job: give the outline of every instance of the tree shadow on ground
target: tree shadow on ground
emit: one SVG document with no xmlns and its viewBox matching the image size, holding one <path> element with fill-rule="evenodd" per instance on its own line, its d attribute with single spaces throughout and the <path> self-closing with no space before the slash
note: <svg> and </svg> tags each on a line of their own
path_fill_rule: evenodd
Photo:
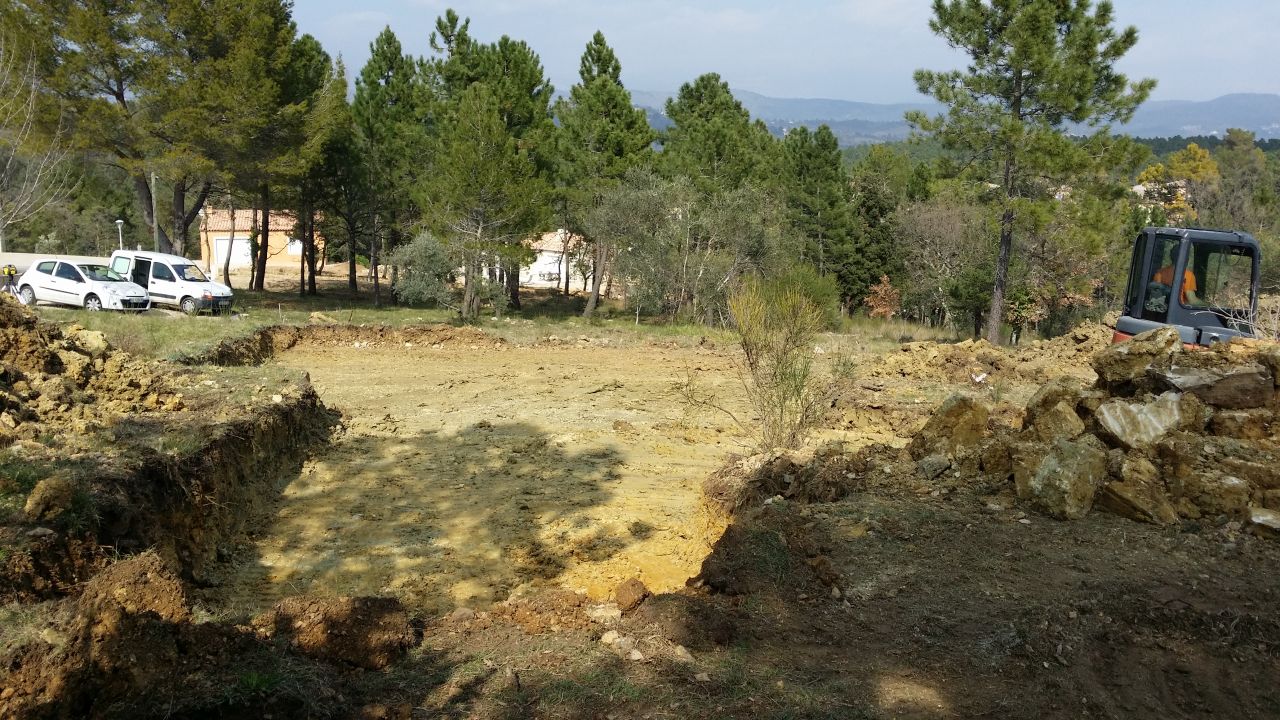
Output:
<svg viewBox="0 0 1280 720">
<path fill-rule="evenodd" d="M 472 657 L 508 672 L 485 676 L 482 690 L 457 704 L 442 706 L 435 695 L 415 701 L 425 717 L 445 709 L 450 717 L 485 718 L 803 718 L 1057 718 L 1276 717 L 1280 709 L 1280 622 L 1275 620 L 1280 597 L 1263 579 L 1280 567 L 1280 548 L 1272 541 L 1236 535 L 1225 549 L 1221 537 L 1171 531 L 1100 514 L 1070 524 L 1036 517 L 1030 526 L 965 505 L 913 498 L 891 499 L 862 497 L 801 513 L 785 508 L 738 519 L 703 567 L 703 587 L 652 597 L 615 627 L 532 635 L 509 629 L 447 624 L 429 631 L 426 643 L 454 661 L 454 681 L 474 677 L 465 670 Z M 598 642 L 607 628 L 633 639 L 641 660 Z M 833 568 L 842 598 L 829 592 Z M 412 673 L 412 661 L 393 672 Z"/>
<path fill-rule="evenodd" d="M 250 553 L 241 559 L 217 592 L 232 605 L 244 604 L 257 610 L 287 595 L 391 595 L 416 612 L 431 614 L 505 599 L 515 588 L 550 586 L 575 562 L 607 560 L 635 540 L 625 529 L 615 534 L 599 527 L 587 513 L 613 496 L 605 484 L 615 477 L 622 458 L 614 448 L 604 447 L 580 453 L 565 452 L 532 424 L 479 422 L 453 434 L 401 432 L 395 419 L 389 416 L 371 427 L 348 432 L 290 482 L 272 516 L 265 518 Z"/>
</svg>

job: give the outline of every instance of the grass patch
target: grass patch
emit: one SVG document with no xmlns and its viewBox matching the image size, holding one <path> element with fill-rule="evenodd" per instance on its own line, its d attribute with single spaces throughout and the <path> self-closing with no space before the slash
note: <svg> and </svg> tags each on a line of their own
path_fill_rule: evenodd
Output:
<svg viewBox="0 0 1280 720">
<path fill-rule="evenodd" d="M 39 481 L 50 473 L 50 467 L 45 464 L 6 456 L 0 458 L 0 521 L 9 521 L 22 512 L 28 495 Z"/>
<path fill-rule="evenodd" d="M 9 656 L 12 652 L 25 645 L 38 641 L 50 642 L 56 650 L 60 649 L 65 639 L 56 633 L 48 632 L 51 619 L 57 607 L 58 601 L 49 601 L 41 603 L 23 605 L 16 603 L 0 607 L 0 657 Z"/>
<path fill-rule="evenodd" d="M 565 705 L 577 708 L 599 706 L 600 703 L 607 703 L 610 708 L 618 703 L 637 702 L 652 695 L 653 688 L 644 688 L 630 681 L 620 668 L 593 668 L 580 676 L 554 680 L 539 688 L 538 695 L 544 705 Z"/>
</svg>

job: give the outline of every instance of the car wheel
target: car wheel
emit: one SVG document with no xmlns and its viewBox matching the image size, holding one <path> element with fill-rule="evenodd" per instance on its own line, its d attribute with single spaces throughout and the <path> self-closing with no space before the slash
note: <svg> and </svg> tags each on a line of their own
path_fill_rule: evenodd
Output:
<svg viewBox="0 0 1280 720">
<path fill-rule="evenodd" d="M 84 304 L 84 308 L 89 311 L 94 311 L 94 312 L 102 310 L 102 301 L 94 294 L 90 294 L 85 297 Z"/>
<path fill-rule="evenodd" d="M 191 297 L 186 297 L 181 300 L 180 307 L 183 313 L 190 315 L 195 315 L 198 310 L 197 302 Z"/>
<path fill-rule="evenodd" d="M 35 306 L 36 300 L 34 292 L 30 285 L 24 285 L 20 291 L 21 298 L 24 304 L 30 306 Z"/>
</svg>

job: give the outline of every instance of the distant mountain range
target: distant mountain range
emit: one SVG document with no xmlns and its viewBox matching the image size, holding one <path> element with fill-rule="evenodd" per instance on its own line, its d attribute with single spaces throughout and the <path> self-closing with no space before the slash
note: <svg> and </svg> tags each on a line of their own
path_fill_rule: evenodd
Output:
<svg viewBox="0 0 1280 720">
<path fill-rule="evenodd" d="M 907 110 L 922 110 L 929 113 L 939 113 L 942 107 L 928 102 L 888 104 L 868 103 L 827 99 L 790 99 L 769 97 L 748 91 L 735 90 L 734 94 L 755 119 L 763 120 L 775 134 L 781 136 L 790 128 L 801 126 L 813 128 L 826 123 L 844 146 L 906 139 L 911 130 L 902 117 Z M 1162 137 L 1224 134 L 1227 128 L 1241 128 L 1252 131 L 1260 138 L 1280 138 L 1280 94 L 1231 94 L 1207 101 L 1151 101 L 1144 104 L 1122 131 L 1137 137 Z M 632 90 L 633 102 L 647 112 L 651 126 L 663 130 L 671 124 L 664 113 L 665 101 L 674 94 Z"/>
</svg>

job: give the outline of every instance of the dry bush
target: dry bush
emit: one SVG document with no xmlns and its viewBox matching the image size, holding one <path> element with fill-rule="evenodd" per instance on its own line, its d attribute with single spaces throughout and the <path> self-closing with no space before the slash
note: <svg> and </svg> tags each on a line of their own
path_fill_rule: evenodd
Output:
<svg viewBox="0 0 1280 720">
<path fill-rule="evenodd" d="M 1280 296 L 1274 295 L 1263 295 L 1259 299 L 1256 315 L 1251 323 L 1242 323 L 1256 338 L 1273 341 L 1280 341 Z"/>
<path fill-rule="evenodd" d="M 901 308 L 901 292 L 892 285 L 887 275 L 882 275 L 879 283 L 871 287 L 869 295 L 865 298 L 864 302 L 869 309 L 869 317 L 876 318 L 890 319 L 899 313 Z"/>
<path fill-rule="evenodd" d="M 826 394 L 825 387 L 813 374 L 813 350 L 816 337 L 823 327 L 822 312 L 804 294 L 791 287 L 749 279 L 729 296 L 728 306 L 739 336 L 739 342 L 743 353 L 742 364 L 743 381 L 749 401 L 760 419 L 758 434 L 761 449 L 790 448 L 798 446 L 820 417 Z"/>
</svg>

